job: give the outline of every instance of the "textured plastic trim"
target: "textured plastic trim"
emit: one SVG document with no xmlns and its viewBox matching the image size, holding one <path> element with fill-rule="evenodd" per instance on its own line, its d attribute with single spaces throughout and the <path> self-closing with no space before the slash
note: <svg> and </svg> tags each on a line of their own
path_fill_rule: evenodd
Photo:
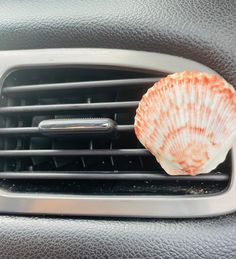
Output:
<svg viewBox="0 0 236 259">
<path fill-rule="evenodd" d="M 167 218 L 206 217 L 224 214 L 236 211 L 236 180 L 235 175 L 236 163 L 236 146 L 233 147 L 232 154 L 233 170 L 229 188 L 224 193 L 208 196 L 140 196 L 107 196 L 69 195 L 37 194 L 33 193 L 27 194 L 8 192 L 4 190 L 0 190 L 0 213 L 46 214 L 63 215 L 71 215 L 131 217 L 158 217 Z M 43 50 L 32 50 L 6 51 L 0 52 L 0 82 L 2 87 L 4 80 L 9 73 L 20 68 L 69 66 L 100 66 L 122 68 L 170 73 L 186 70 L 196 70 L 216 74 L 213 70 L 203 65 L 193 61 L 179 57 L 156 53 L 136 51 L 104 49 L 45 49 Z"/>
</svg>

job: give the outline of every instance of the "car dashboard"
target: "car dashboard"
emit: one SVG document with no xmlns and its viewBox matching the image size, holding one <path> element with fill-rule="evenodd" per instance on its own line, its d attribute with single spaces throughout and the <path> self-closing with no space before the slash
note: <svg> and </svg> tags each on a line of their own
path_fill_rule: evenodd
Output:
<svg viewBox="0 0 236 259">
<path fill-rule="evenodd" d="M 235 166 L 235 146 L 230 152 L 225 161 L 210 174 L 191 177 L 179 176 L 169 177 L 137 140 L 134 134 L 134 122 L 135 110 L 141 97 L 152 84 L 171 73 L 187 70 L 201 71 L 220 75 L 236 88 L 236 51 L 235 47 L 236 31 L 236 1 L 196 1 L 192 0 L 174 1 L 108 1 L 12 1 L 0 3 L 0 69 L 1 97 L 0 120 L 0 251 L 2 258 L 235 258 L 236 237 Z M 78 139 L 73 135 L 65 139 L 57 136 L 57 132 L 42 127 L 50 120 L 80 120 L 85 118 L 90 122 L 111 123 L 112 133 L 102 134 L 92 131 Z"/>
</svg>

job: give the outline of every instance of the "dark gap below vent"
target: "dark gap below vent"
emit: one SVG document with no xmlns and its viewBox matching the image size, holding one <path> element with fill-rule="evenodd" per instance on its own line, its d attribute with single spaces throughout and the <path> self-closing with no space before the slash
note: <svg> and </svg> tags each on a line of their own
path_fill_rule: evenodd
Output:
<svg viewBox="0 0 236 259">
<path fill-rule="evenodd" d="M 72 194 L 102 195 L 133 195 L 131 194 L 140 195 L 208 195 L 216 193 L 220 190 L 224 190 L 228 185 L 224 182 L 217 182 L 211 183 L 203 181 L 201 182 L 192 182 L 191 180 L 183 182 L 179 181 L 175 181 L 169 182 L 170 181 L 139 180 L 68 180 L 16 180 L 4 179 L 0 181 L 1 188 L 13 192 L 36 193 Z"/>
<path fill-rule="evenodd" d="M 135 110 L 140 99 L 151 85 L 165 75 L 161 73 L 152 74 L 144 72 L 98 68 L 72 68 L 24 69 L 11 73 L 4 82 L 0 112 L 0 187 L 6 190 L 14 192 L 36 192 L 76 194 L 124 195 L 128 194 L 143 195 L 194 195 L 211 194 L 224 191 L 229 186 L 231 171 L 231 158 L 230 153 L 225 162 L 209 174 L 192 177 L 187 176 L 173 177 L 167 175 L 156 161 L 154 157 L 148 154 L 136 138 L 132 128 L 134 122 Z M 40 134 L 37 130 L 38 125 L 41 121 L 56 118 L 109 118 L 115 121 L 120 127 L 124 126 L 127 130 L 120 131 L 115 137 L 102 136 L 98 137 L 90 136 L 73 136 L 73 138 L 55 137 L 47 137 Z M 60 156 L 51 154 L 52 150 L 63 150 Z M 73 155 L 65 155 L 72 150 Z M 43 153 L 39 150 L 48 150 Z"/>
</svg>

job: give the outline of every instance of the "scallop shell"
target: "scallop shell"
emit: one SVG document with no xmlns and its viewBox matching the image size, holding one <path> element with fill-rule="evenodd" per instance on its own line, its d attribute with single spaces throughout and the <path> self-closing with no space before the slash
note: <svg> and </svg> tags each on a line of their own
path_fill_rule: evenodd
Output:
<svg viewBox="0 0 236 259">
<path fill-rule="evenodd" d="M 215 75 L 209 75 L 205 73 L 193 72 L 183 72 L 170 75 L 156 83 L 147 92 L 142 98 L 137 109 L 135 119 L 135 132 L 140 142 L 155 156 L 157 160 L 168 174 L 173 175 L 196 175 L 202 173 L 207 173 L 211 171 L 224 161 L 228 152 L 236 139 L 236 93 L 233 87 L 223 79 Z"/>
</svg>

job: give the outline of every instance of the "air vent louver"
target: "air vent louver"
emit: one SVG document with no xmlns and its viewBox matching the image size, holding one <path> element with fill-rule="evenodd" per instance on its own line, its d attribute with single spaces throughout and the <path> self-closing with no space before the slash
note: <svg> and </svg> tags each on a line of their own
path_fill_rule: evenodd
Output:
<svg viewBox="0 0 236 259">
<path fill-rule="evenodd" d="M 116 181 L 115 186 L 111 192 L 123 193 L 136 192 L 142 193 L 181 194 L 193 194 L 212 193 L 222 191 L 228 184 L 231 168 L 230 158 L 212 173 L 208 175 L 200 175 L 192 178 L 185 176 L 173 177 L 166 175 L 148 151 L 143 148 L 136 138 L 133 129 L 135 110 L 141 97 L 152 84 L 160 79 L 160 76 L 138 72 L 116 70 L 84 68 L 34 69 L 21 70 L 11 73 L 5 81 L 2 91 L 2 106 L 0 110 L 1 122 L 0 136 L 1 146 L 0 155 L 1 179 L 17 179 L 34 180 L 38 179 L 69 180 L 103 180 Z M 117 122 L 117 135 L 111 137 L 106 135 L 97 137 L 93 136 L 50 137 L 40 134 L 38 126 L 41 121 L 49 119 L 62 119 L 66 118 L 109 118 Z M 111 182 L 102 182 L 101 193 L 109 193 Z M 51 186 L 46 190 L 54 190 L 52 181 Z"/>
</svg>

